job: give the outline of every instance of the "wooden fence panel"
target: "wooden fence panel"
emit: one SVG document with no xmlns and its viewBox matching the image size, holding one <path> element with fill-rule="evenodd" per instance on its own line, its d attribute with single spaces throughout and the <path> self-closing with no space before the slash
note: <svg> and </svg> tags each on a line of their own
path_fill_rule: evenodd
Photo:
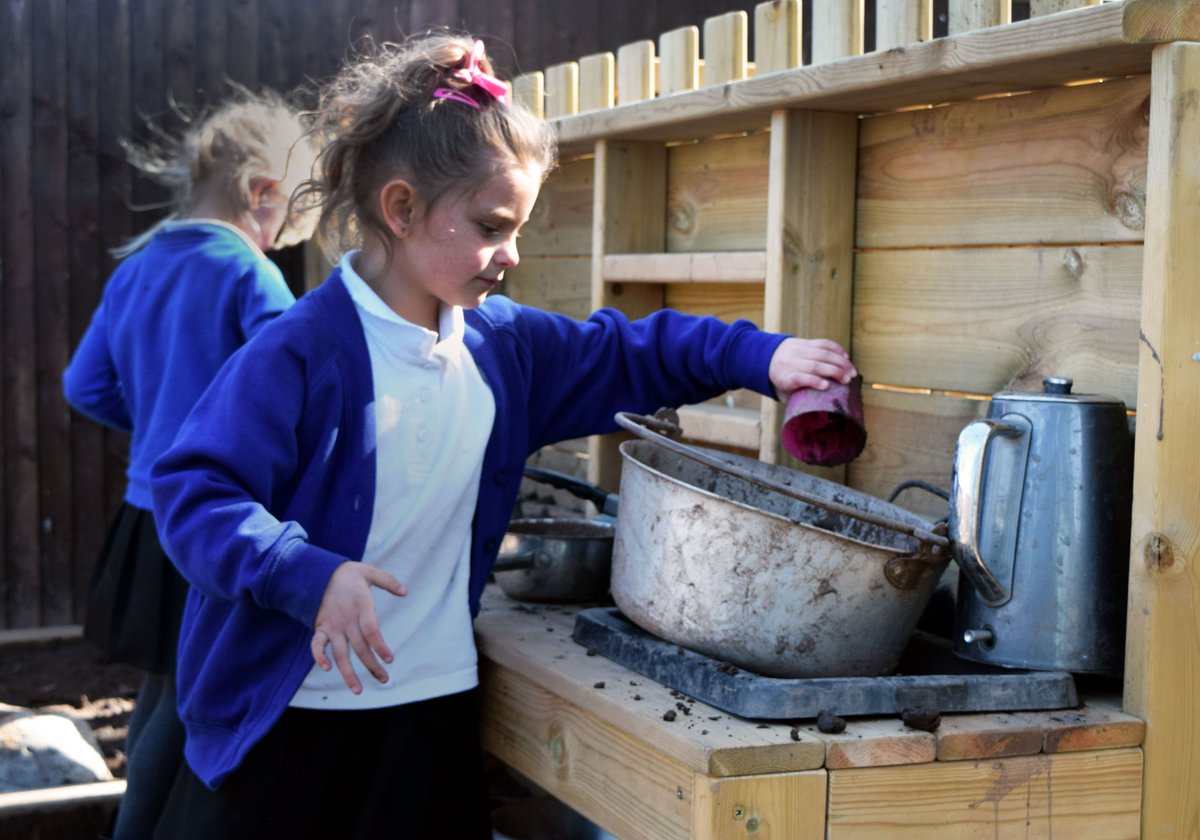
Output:
<svg viewBox="0 0 1200 840">
<path fill-rule="evenodd" d="M 68 137 L 84 140 L 85 145 L 72 149 L 68 162 L 67 177 L 68 184 L 69 278 L 81 278 L 106 262 L 100 231 L 102 214 L 100 116 L 98 92 L 102 84 L 99 62 L 98 38 L 104 25 L 96 6 L 81 7 L 68 34 L 67 55 L 71 57 L 72 70 L 68 82 Z M 95 550 L 94 535 L 105 531 L 108 513 L 105 478 L 105 431 L 98 424 L 78 421 L 68 413 L 70 441 L 68 455 L 71 467 L 68 479 L 69 505 L 67 516 L 56 523 L 60 546 L 69 551 L 69 559 L 83 559 Z M 100 289 L 94 285 L 68 289 L 66 327 L 68 336 L 60 351 L 65 353 L 77 344 L 98 302 Z M 61 582 L 77 599 L 83 596 L 90 577 L 90 563 L 71 561 L 68 576 Z M 73 621 L 73 602 L 71 611 L 63 621 Z"/>
<path fill-rule="evenodd" d="M 70 413 L 61 396 L 43 384 L 54 382 L 68 362 L 69 248 L 63 247 L 63 237 L 69 228 L 67 82 L 67 0 L 40 0 L 34 4 L 33 25 L 34 44 L 33 81 L 34 110 L 32 159 L 33 193 L 38 198 L 33 227 L 34 285 L 35 380 L 36 444 L 38 476 L 37 566 L 42 582 L 37 605 L 42 623 L 57 624 L 70 622 L 73 602 L 70 540 L 71 508 L 71 454 L 69 442 Z"/>
</svg>

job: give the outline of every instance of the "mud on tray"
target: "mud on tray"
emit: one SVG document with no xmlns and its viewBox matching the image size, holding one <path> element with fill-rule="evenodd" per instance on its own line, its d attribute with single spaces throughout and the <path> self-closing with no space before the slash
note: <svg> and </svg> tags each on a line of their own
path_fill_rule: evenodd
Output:
<svg viewBox="0 0 1200 840">
<path fill-rule="evenodd" d="M 596 607 L 579 612 L 572 636 L 577 643 L 653 680 L 721 710 L 743 717 L 763 719 L 815 718 L 824 709 L 841 716 L 897 714 L 908 708 L 936 709 L 941 712 L 988 712 L 1069 708 L 1079 705 L 1073 677 L 1069 672 L 1002 669 L 960 660 L 951 653 L 948 640 L 920 632 L 914 633 L 894 676 L 790 679 L 758 675 L 658 638 L 629 621 L 614 607 Z"/>
</svg>

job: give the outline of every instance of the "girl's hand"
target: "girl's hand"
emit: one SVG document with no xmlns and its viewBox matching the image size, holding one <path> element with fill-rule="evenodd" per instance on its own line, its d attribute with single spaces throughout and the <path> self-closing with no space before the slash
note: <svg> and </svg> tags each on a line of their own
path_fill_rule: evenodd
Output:
<svg viewBox="0 0 1200 840">
<path fill-rule="evenodd" d="M 769 363 L 769 376 L 781 399 L 785 399 L 793 392 L 802 388 L 827 389 L 831 380 L 844 384 L 849 383 L 858 373 L 843 347 L 829 339 L 802 339 L 789 337 L 778 346 Z"/>
<path fill-rule="evenodd" d="M 326 646 L 332 647 L 334 661 L 348 687 L 356 695 L 362 693 L 362 686 L 353 668 L 350 653 L 351 648 L 371 674 L 381 683 L 386 683 L 389 676 L 376 658 L 376 652 L 387 663 L 393 662 L 393 656 L 380 631 L 370 587 L 375 586 L 402 597 L 407 592 L 397 579 L 385 571 L 360 562 L 345 561 L 336 569 L 328 584 L 319 606 L 310 647 L 315 662 L 322 670 L 329 671 L 333 665 L 326 653 Z"/>
</svg>

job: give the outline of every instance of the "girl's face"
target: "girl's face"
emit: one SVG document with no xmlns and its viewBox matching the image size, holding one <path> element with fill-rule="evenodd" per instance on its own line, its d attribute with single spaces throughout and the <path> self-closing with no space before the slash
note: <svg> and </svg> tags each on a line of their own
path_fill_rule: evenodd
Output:
<svg viewBox="0 0 1200 840">
<path fill-rule="evenodd" d="M 543 174 L 540 166 L 513 164 L 488 177 L 476 190 L 446 194 L 431 207 L 416 199 L 409 225 L 405 225 L 395 248 L 394 262 L 377 292 L 396 312 L 409 321 L 437 330 L 440 303 L 474 309 L 501 281 L 506 270 L 518 264 L 517 234 L 528 219 L 539 191 Z"/>
</svg>

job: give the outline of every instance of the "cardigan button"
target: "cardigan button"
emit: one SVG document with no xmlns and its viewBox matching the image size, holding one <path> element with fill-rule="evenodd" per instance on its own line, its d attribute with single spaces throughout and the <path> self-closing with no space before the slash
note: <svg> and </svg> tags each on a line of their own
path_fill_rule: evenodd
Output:
<svg viewBox="0 0 1200 840">
<path fill-rule="evenodd" d="M 484 548 L 487 553 L 495 553 L 498 549 L 498 541 L 494 539 L 488 539 L 484 544 Z"/>
<path fill-rule="evenodd" d="M 500 486 L 505 484 L 507 479 L 507 475 L 504 470 L 500 470 L 494 474 L 494 481 L 496 485 Z"/>
</svg>

